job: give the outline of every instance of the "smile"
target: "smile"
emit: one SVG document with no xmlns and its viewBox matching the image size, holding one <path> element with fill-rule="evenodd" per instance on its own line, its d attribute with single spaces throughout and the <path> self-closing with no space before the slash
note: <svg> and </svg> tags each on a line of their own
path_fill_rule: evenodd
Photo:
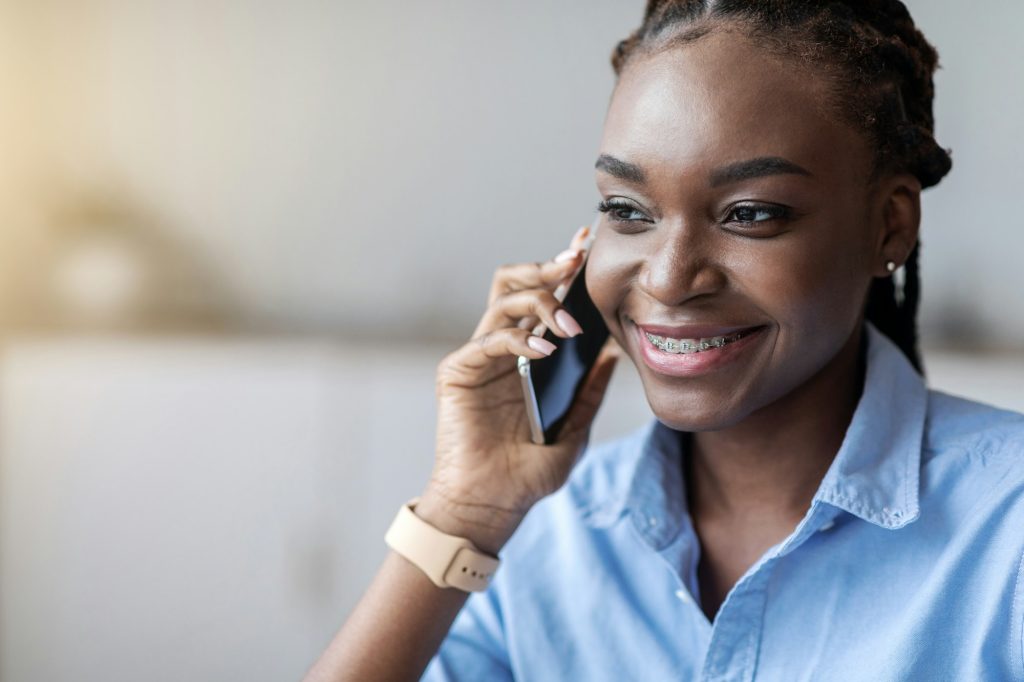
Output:
<svg viewBox="0 0 1024 682">
<path fill-rule="evenodd" d="M 680 327 L 676 333 L 691 333 L 694 338 L 677 338 L 655 334 L 634 324 L 635 336 L 643 363 L 657 374 L 678 377 L 693 377 L 723 370 L 752 358 L 752 354 L 766 336 L 768 325 L 743 328 L 693 325 L 688 329 Z M 695 337 L 701 333 L 716 332 L 727 332 L 719 335 Z M 667 327 L 655 330 L 665 332 L 673 329 Z"/>
<path fill-rule="evenodd" d="M 727 335 L 696 339 L 678 339 L 660 336 L 645 332 L 645 336 L 651 344 L 663 352 L 677 354 L 685 354 L 698 353 L 713 349 L 721 348 L 744 337 L 750 330 Z"/>
</svg>

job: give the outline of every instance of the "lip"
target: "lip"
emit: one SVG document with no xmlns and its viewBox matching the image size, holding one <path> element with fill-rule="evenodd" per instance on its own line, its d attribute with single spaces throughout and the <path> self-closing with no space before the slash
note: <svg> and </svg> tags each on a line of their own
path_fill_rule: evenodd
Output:
<svg viewBox="0 0 1024 682">
<path fill-rule="evenodd" d="M 761 325 L 730 326 L 710 325 L 693 325 L 671 326 L 635 323 L 637 327 L 646 332 L 654 335 L 678 339 L 697 339 L 731 335 L 743 331 L 753 329 Z"/>
<path fill-rule="evenodd" d="M 711 373 L 736 362 L 764 336 L 767 326 L 716 327 L 710 326 L 699 326 L 669 327 L 652 325 L 644 327 L 634 323 L 635 336 L 645 363 L 650 369 L 659 374 L 678 377 L 692 377 Z M 738 340 L 721 347 L 695 353 L 683 354 L 666 353 L 655 348 L 646 338 L 645 332 L 673 338 L 706 338 L 740 332 L 750 330 L 749 334 Z M 682 331 L 686 333 L 678 335 Z"/>
</svg>

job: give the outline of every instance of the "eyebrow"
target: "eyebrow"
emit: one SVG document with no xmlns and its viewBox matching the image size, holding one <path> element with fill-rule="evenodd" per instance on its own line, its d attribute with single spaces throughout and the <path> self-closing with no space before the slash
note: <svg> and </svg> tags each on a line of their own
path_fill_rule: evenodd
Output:
<svg viewBox="0 0 1024 682">
<path fill-rule="evenodd" d="M 710 186 L 716 187 L 726 184 L 766 176 L 780 174 L 795 174 L 811 177 L 812 173 L 798 164 L 778 156 L 766 156 L 733 163 L 711 171 Z M 636 184 L 646 184 L 646 174 L 642 167 L 602 153 L 595 162 L 595 168 L 618 178 Z"/>
<path fill-rule="evenodd" d="M 808 176 L 813 176 L 810 171 L 792 162 L 780 157 L 760 157 L 727 165 L 712 172 L 710 183 L 713 188 L 721 185 L 764 176 L 780 174 L 794 174 Z"/>
<path fill-rule="evenodd" d="M 623 161 L 615 157 L 601 153 L 597 159 L 595 166 L 596 170 L 601 170 L 617 178 L 636 184 L 646 184 L 646 174 L 640 166 Z"/>
</svg>

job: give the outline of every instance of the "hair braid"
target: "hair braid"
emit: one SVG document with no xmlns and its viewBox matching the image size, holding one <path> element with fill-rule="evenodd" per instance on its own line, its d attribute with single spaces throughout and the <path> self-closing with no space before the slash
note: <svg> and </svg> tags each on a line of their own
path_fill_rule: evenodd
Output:
<svg viewBox="0 0 1024 682">
<path fill-rule="evenodd" d="M 697 39 L 719 24 L 729 23 L 743 27 L 754 40 L 775 53 L 791 57 L 826 77 L 838 116 L 862 132 L 875 148 L 874 177 L 886 171 L 908 172 L 917 177 L 924 189 L 936 185 L 952 168 L 950 153 L 935 141 L 932 104 L 934 96 L 933 74 L 938 66 L 938 53 L 918 29 L 901 0 L 648 0 L 642 25 L 616 46 L 610 61 L 617 76 L 634 54 L 653 52 Z M 920 294 L 918 242 L 904 265 L 905 279 L 902 301 L 897 301 L 892 278 L 874 280 L 868 296 L 865 316 L 899 346 L 918 371 L 923 371 L 917 344 L 916 316 Z"/>
</svg>

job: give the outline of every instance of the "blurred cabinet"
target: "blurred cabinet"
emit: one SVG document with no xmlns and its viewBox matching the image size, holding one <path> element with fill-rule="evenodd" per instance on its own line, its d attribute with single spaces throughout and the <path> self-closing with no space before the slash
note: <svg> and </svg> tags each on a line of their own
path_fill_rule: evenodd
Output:
<svg viewBox="0 0 1024 682">
<path fill-rule="evenodd" d="M 65 339 L 8 340 L 0 356 L 0 679 L 13 682 L 240 680 L 298 679 L 354 605 L 384 555 L 383 534 L 399 504 L 422 490 L 434 458 L 434 368 L 450 347 L 343 345 L 327 341 L 276 339 Z M 971 358 L 934 354 L 928 358 L 931 380 L 937 385 L 1024 411 L 1024 360 Z M 620 365 L 593 432 L 597 442 L 644 424 L 651 416 L 634 368 L 627 362 Z"/>
</svg>

